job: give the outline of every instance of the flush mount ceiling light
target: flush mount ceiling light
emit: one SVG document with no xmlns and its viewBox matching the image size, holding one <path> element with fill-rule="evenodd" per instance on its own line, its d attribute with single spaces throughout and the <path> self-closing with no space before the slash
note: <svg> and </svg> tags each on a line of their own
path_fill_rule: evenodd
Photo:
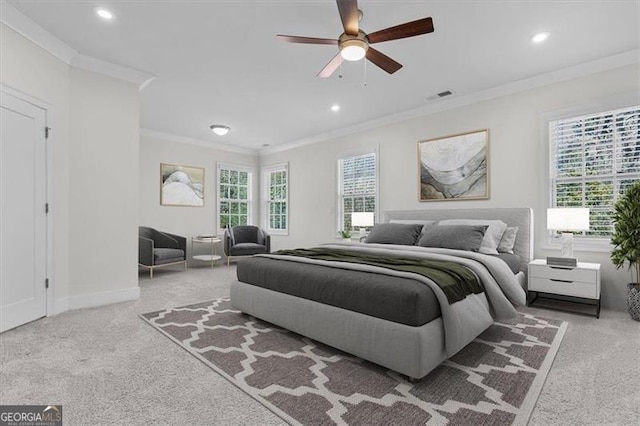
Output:
<svg viewBox="0 0 640 426">
<path fill-rule="evenodd" d="M 548 32 L 541 32 L 536 34 L 531 37 L 531 42 L 538 44 L 544 42 L 550 35 L 550 33 Z"/>
<path fill-rule="evenodd" d="M 221 125 L 211 125 L 210 128 L 214 133 L 220 136 L 224 136 L 225 135 L 230 131 L 230 127 L 229 126 Z"/>
<path fill-rule="evenodd" d="M 331 106 L 331 110 L 334 112 L 336 112 L 340 110 L 340 106 L 336 104 L 335 104 Z"/>
<path fill-rule="evenodd" d="M 111 20 L 114 18 L 114 14 L 110 11 L 108 9 L 102 8 L 95 8 L 95 13 L 101 18 L 105 20 Z"/>
</svg>

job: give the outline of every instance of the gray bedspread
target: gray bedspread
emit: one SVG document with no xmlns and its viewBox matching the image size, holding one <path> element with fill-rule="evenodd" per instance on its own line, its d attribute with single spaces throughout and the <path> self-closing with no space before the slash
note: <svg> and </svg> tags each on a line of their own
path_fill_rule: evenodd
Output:
<svg viewBox="0 0 640 426">
<path fill-rule="evenodd" d="M 333 267 L 291 261 L 288 255 L 286 260 L 259 256 L 242 260 L 238 263 L 237 274 L 238 280 L 256 286 L 379 318 L 411 326 L 420 326 L 429 322 L 441 315 L 438 300 L 429 286 L 420 281 L 410 278 L 392 276 L 342 268 L 341 262 Z"/>
<path fill-rule="evenodd" d="M 370 244 L 336 243 L 322 246 L 338 250 L 343 249 L 373 254 L 453 261 L 467 266 L 475 272 L 481 280 L 485 289 L 485 293 L 469 295 L 464 299 L 450 305 L 441 289 L 428 278 L 413 274 L 367 265 L 346 263 L 342 262 L 340 268 L 358 271 L 369 271 L 389 276 L 408 278 L 421 281 L 429 286 L 438 299 L 444 327 L 446 352 L 449 357 L 454 355 L 496 320 L 509 319 L 517 314 L 514 306 L 525 305 L 526 295 L 508 266 L 501 259 L 473 252 L 446 249 L 411 246 L 400 246 L 384 244 Z M 318 265 L 338 263 L 292 256 L 276 256 L 280 259 L 286 258 L 290 261 Z M 261 257 L 277 257 L 266 254 Z"/>
</svg>

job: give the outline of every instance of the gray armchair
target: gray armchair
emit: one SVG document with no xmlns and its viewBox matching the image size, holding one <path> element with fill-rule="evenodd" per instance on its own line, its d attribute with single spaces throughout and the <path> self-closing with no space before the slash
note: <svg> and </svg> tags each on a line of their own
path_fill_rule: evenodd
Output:
<svg viewBox="0 0 640 426">
<path fill-rule="evenodd" d="M 153 276 L 153 269 L 158 267 L 181 264 L 184 264 L 185 271 L 187 269 L 186 254 L 186 238 L 181 236 L 171 234 L 158 231 L 152 228 L 139 226 L 139 266 L 149 269 L 151 279 Z"/>
<path fill-rule="evenodd" d="M 256 226 L 244 225 L 238 225 L 236 226 L 227 226 L 224 234 L 223 241 L 224 252 L 227 257 L 227 265 L 229 265 L 230 259 L 233 257 L 247 256 L 264 253 L 269 253 L 271 249 L 270 244 L 270 235 L 260 228 Z"/>
</svg>

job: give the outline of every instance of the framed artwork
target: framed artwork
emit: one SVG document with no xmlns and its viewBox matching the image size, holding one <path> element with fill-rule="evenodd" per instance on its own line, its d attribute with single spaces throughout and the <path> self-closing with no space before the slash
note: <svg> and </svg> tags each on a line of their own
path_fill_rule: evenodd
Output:
<svg viewBox="0 0 640 426">
<path fill-rule="evenodd" d="M 485 129 L 418 142 L 418 151 L 419 201 L 467 200 L 472 199 L 489 199 L 488 155 L 489 149 L 489 130 Z"/>
<path fill-rule="evenodd" d="M 191 206 L 200 207 L 204 206 L 204 168 L 167 164 L 161 163 L 160 167 L 161 181 L 160 204 L 166 206 Z"/>
</svg>

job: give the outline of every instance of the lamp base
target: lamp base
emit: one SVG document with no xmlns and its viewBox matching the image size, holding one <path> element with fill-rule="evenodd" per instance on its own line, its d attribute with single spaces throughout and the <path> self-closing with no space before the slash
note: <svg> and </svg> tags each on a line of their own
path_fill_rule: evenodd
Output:
<svg viewBox="0 0 640 426">
<path fill-rule="evenodd" d="M 577 258 L 563 257 L 547 257 L 546 260 L 547 265 L 552 266 L 572 267 L 576 267 L 577 265 Z"/>
</svg>

